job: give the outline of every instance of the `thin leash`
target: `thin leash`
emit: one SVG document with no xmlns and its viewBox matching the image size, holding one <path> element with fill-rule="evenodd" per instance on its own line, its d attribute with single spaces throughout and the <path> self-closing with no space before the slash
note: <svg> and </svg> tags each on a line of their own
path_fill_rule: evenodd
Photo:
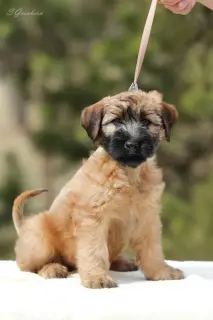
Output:
<svg viewBox="0 0 213 320">
<path fill-rule="evenodd" d="M 152 0 L 149 11 L 146 21 L 145 25 L 141 39 L 140 44 L 135 71 L 134 78 L 134 80 L 129 89 L 130 91 L 134 90 L 138 90 L 138 84 L 137 84 L 141 69 L 148 43 L 154 18 L 155 13 L 158 0 Z"/>
</svg>

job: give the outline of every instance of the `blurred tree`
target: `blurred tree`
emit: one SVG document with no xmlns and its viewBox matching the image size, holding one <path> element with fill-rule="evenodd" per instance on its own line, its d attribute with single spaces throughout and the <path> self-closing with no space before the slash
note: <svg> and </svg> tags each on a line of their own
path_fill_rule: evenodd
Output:
<svg viewBox="0 0 213 320">
<path fill-rule="evenodd" d="M 47 185 L 51 185 L 51 180 L 55 174 L 51 159 L 58 154 L 69 163 L 87 155 L 92 146 L 85 133 L 80 126 L 79 116 L 82 108 L 97 101 L 104 96 L 128 89 L 132 81 L 140 39 L 150 1 L 106 0 L 61 0 L 20 0 L 18 6 L 15 0 L 1 0 L 0 25 L 0 69 L 2 76 L 12 75 L 24 102 L 21 110 L 31 106 L 40 111 L 41 125 L 38 130 L 32 130 L 28 125 L 29 135 L 32 141 L 44 156 L 44 170 Z M 157 89 L 164 93 L 164 99 L 178 107 L 180 117 L 173 134 L 172 143 L 168 145 L 164 143 L 159 151 L 159 162 L 165 169 L 165 176 L 167 184 L 163 217 L 166 253 L 168 257 L 178 258 L 197 257 L 208 258 L 212 254 L 204 247 L 211 234 L 207 230 L 207 224 L 199 222 L 199 217 L 207 216 L 210 220 L 211 208 L 207 211 L 203 196 L 204 189 L 207 194 L 212 183 L 213 177 L 208 174 L 212 171 L 213 137 L 212 123 L 213 117 L 213 78 L 211 72 L 213 64 L 213 25 L 212 12 L 198 4 L 194 11 L 188 16 L 177 16 L 158 6 L 151 37 L 143 66 L 140 85 L 143 90 Z M 20 10 L 24 12 L 34 11 L 42 14 L 28 16 L 19 14 Z M 198 242 L 196 233 L 198 229 L 202 241 Z M 190 233 L 191 239 L 185 241 Z M 11 14 L 13 7 L 16 11 Z M 211 197 L 207 200 L 211 203 Z"/>
<path fill-rule="evenodd" d="M 20 168 L 16 155 L 10 152 L 5 155 L 2 170 L 4 173 L 4 177 L 1 183 L 0 190 L 0 257 L 6 259 L 14 259 L 14 243 L 16 238 L 16 234 L 15 229 L 13 225 L 11 225 L 12 219 L 12 208 L 13 202 L 17 195 L 23 191 L 23 175 Z"/>
<path fill-rule="evenodd" d="M 21 193 L 23 189 L 22 190 L 23 184 L 23 177 L 18 163 L 16 157 L 13 153 L 8 153 L 5 157 L 4 165 L 3 169 L 5 173 L 3 181 L 0 187 L 0 204 L 1 202 L 0 211 L 0 225 L 11 223 L 12 206 L 13 202 L 17 195 Z"/>
</svg>

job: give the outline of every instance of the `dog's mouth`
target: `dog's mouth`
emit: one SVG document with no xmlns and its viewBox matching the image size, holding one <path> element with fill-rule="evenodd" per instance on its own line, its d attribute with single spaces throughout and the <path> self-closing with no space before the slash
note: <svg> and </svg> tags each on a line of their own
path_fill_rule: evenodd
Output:
<svg viewBox="0 0 213 320">
<path fill-rule="evenodd" d="M 110 148 L 108 145 L 105 149 L 115 161 L 124 166 L 127 166 L 132 168 L 136 168 L 139 166 L 154 154 L 154 148 L 150 146 L 140 151 L 142 152 L 134 153 L 129 153 L 124 150 L 124 148 Z"/>
<path fill-rule="evenodd" d="M 141 147 L 137 150 L 130 150 L 127 152 L 124 148 L 122 154 L 118 155 L 119 156 L 115 159 L 121 164 L 132 168 L 136 168 L 139 166 L 149 158 L 152 157 L 155 151 L 154 145 L 153 144 L 145 143 L 141 145 Z"/>
<path fill-rule="evenodd" d="M 147 160 L 147 157 L 141 156 L 143 155 L 137 156 L 136 155 L 134 156 L 124 157 L 120 157 L 116 159 L 117 162 L 124 166 L 127 166 L 132 168 L 136 168 L 141 165 L 141 164 Z"/>
</svg>

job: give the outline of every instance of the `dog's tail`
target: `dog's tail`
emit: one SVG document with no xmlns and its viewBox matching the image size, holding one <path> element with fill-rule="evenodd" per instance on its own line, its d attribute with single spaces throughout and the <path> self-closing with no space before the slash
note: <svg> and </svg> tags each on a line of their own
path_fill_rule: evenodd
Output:
<svg viewBox="0 0 213 320">
<path fill-rule="evenodd" d="M 19 235 L 20 228 L 23 220 L 23 211 L 25 200 L 26 200 L 30 197 L 33 197 L 49 190 L 46 189 L 36 189 L 32 190 L 26 191 L 21 194 L 15 199 L 13 204 L 12 215 L 13 221 L 17 234 Z"/>
</svg>

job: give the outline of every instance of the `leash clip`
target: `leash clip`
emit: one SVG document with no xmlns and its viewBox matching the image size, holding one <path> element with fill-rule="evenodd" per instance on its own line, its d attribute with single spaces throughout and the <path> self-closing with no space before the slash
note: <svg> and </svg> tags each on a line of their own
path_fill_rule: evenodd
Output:
<svg viewBox="0 0 213 320">
<path fill-rule="evenodd" d="M 129 88 L 128 92 L 129 91 L 134 91 L 139 90 L 138 87 L 137 83 L 133 82 Z"/>
</svg>

